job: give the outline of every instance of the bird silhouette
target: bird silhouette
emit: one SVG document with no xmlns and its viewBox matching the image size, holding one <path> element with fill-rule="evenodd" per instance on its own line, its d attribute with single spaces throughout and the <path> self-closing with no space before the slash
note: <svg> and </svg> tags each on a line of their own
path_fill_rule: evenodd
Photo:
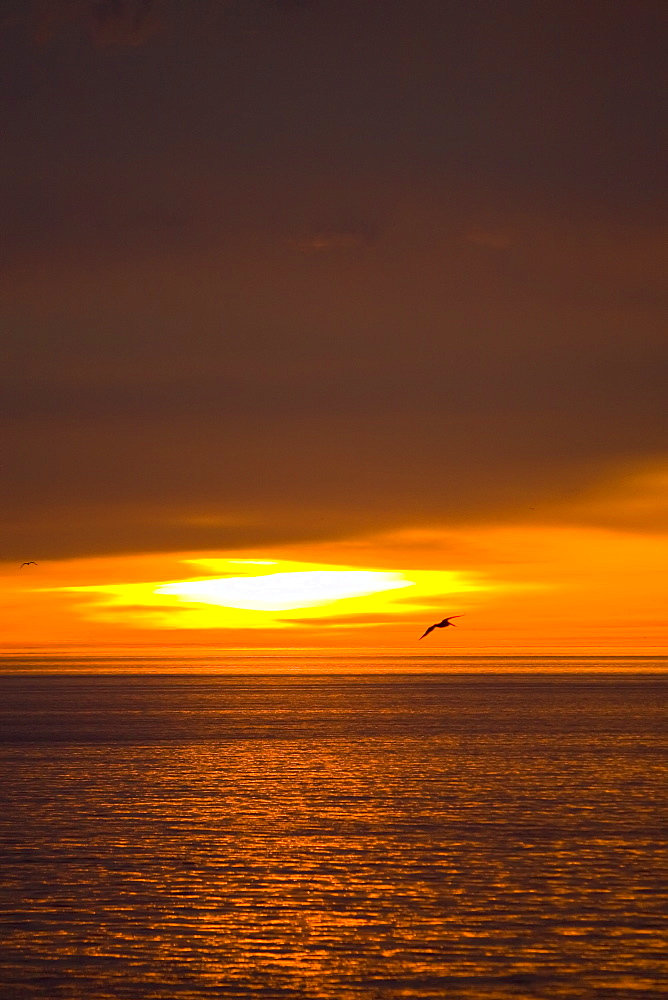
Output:
<svg viewBox="0 0 668 1000">
<path fill-rule="evenodd" d="M 26 561 L 21 564 L 20 568 L 23 568 L 24 566 L 35 565 L 39 565 L 34 561 Z"/>
<path fill-rule="evenodd" d="M 455 627 L 451 619 L 455 617 L 461 617 L 464 615 L 455 615 L 444 619 L 440 622 L 431 625 L 424 633 L 420 638 L 421 639 L 423 638 L 436 628 L 444 628 L 450 626 Z"/>
</svg>

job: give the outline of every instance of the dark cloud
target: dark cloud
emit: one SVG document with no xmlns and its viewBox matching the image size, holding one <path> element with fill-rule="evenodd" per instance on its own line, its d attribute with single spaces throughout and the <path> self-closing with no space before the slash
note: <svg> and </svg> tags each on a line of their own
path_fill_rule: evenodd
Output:
<svg viewBox="0 0 668 1000">
<path fill-rule="evenodd" d="M 161 26 L 158 3 L 154 0 L 95 0 L 91 19 L 93 38 L 99 44 L 122 44 L 134 46 L 142 44 L 159 30 Z"/>
<path fill-rule="evenodd" d="M 33 37 L 38 44 L 52 43 L 64 27 L 73 24 L 83 25 L 94 43 L 100 45 L 116 44 L 134 46 L 142 45 L 162 28 L 161 6 L 160 0 L 36 0 L 33 6 Z"/>
<path fill-rule="evenodd" d="M 225 547 L 329 537 L 403 525 L 512 520 L 537 503 L 574 522 L 623 516 L 574 502 L 595 484 L 660 461 L 666 452 L 664 214 L 657 151 L 665 18 L 652 3 L 594 5 L 597 14 L 553 3 L 495 5 L 393 0 L 384 4 L 318 1 L 304 17 L 272 16 L 269 4 L 225 5 L 213 20 L 181 4 L 50 4 L 37 17 L 51 43 L 39 49 L 6 45 L 5 151 L 0 194 L 3 234 L 0 280 L 3 356 L 0 428 L 5 436 L 2 550 L 13 558 L 37 547 L 48 554 Z M 119 42 L 100 53 L 57 28 L 83 19 L 99 42 Z M 170 25 L 152 44 L 131 52 L 164 18 Z"/>
<path fill-rule="evenodd" d="M 298 11 L 311 6 L 317 0 L 208 0 L 199 0 L 194 4 L 164 0 L 33 0 L 31 16 L 32 36 L 37 45 L 50 44 L 57 40 L 61 32 L 73 27 L 83 29 L 94 44 L 99 46 L 118 45 L 134 47 L 140 46 L 161 32 L 165 25 L 165 9 L 187 13 L 192 22 L 208 28 L 223 16 L 234 19 L 245 13 L 247 18 L 255 13 L 258 7 L 281 12 Z M 0 23 L 0 28 L 10 28 L 23 24 L 26 15 L 18 12 L 4 18 Z"/>
</svg>

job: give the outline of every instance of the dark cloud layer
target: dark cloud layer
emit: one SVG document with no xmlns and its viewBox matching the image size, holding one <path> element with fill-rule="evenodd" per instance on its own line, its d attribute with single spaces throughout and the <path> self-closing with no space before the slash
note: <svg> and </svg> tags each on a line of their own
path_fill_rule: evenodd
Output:
<svg viewBox="0 0 668 1000">
<path fill-rule="evenodd" d="M 14 4 L 5 21 L 3 132 L 7 139 L 0 197 L 4 236 L 0 270 L 3 364 L 0 400 L 4 474 L 2 552 L 7 558 L 105 551 L 247 545 L 415 524 L 516 519 L 538 503 L 574 512 L 573 498 L 594 485 L 666 458 L 665 218 L 659 154 L 666 17 L 659 3 L 523 4 L 329 0 L 281 5 L 249 1 L 225 4 L 54 4 L 48 44 L 35 48 Z M 90 46 L 90 22 L 115 46 Z"/>
<path fill-rule="evenodd" d="M 36 0 L 32 6 L 32 35 L 36 44 L 51 44 L 61 32 L 74 27 L 83 27 L 93 43 L 99 45 L 117 44 L 134 46 L 141 45 L 162 28 L 160 0 Z M 20 17 L 15 19 L 20 24 Z"/>
</svg>

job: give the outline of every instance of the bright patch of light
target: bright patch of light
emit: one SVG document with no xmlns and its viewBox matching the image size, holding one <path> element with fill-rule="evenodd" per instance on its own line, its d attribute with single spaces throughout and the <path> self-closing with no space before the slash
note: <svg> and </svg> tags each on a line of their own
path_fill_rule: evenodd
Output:
<svg viewBox="0 0 668 1000">
<path fill-rule="evenodd" d="M 153 593 L 175 595 L 182 601 L 249 610 L 278 611 L 320 606 L 334 601 L 413 586 L 413 582 L 405 579 L 397 572 L 351 571 L 318 571 L 275 573 L 252 577 L 233 577 L 171 583 L 156 588 Z"/>
</svg>

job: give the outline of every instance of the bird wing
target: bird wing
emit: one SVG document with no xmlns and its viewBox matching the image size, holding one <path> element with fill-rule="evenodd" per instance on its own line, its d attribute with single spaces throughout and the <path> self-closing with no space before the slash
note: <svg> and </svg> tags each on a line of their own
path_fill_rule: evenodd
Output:
<svg viewBox="0 0 668 1000">
<path fill-rule="evenodd" d="M 462 617 L 465 615 L 455 615 L 451 616 L 448 616 L 450 617 L 444 619 L 442 624 L 448 622 L 446 623 L 450 623 L 453 618 L 458 617 Z"/>
<path fill-rule="evenodd" d="M 435 623 L 428 628 L 427 629 L 420 638 L 421 639 L 423 638 L 436 628 L 438 627 Z"/>
</svg>

